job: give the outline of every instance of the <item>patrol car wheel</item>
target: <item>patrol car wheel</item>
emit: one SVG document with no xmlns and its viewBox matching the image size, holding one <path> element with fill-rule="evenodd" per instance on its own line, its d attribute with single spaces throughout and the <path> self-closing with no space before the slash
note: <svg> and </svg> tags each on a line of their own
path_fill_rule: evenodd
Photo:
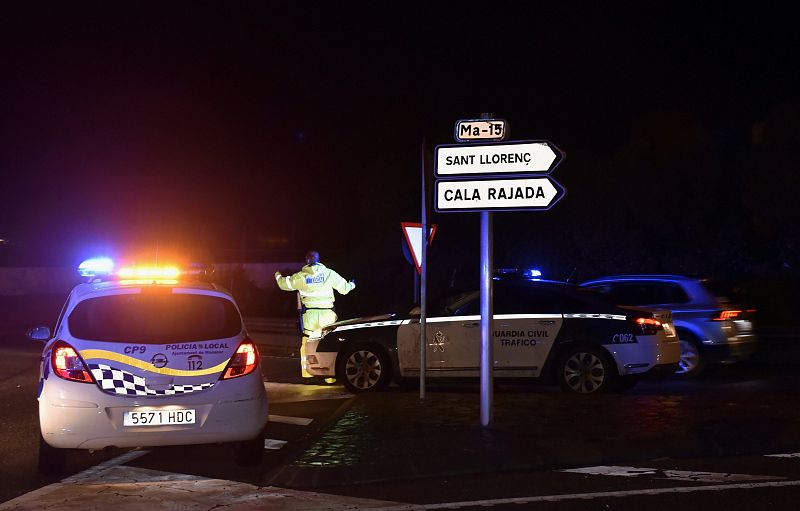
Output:
<svg viewBox="0 0 800 511">
<path fill-rule="evenodd" d="M 362 392 L 378 390 L 386 386 L 389 381 L 390 363 L 389 358 L 383 350 L 373 345 L 359 345 L 346 352 L 343 361 L 340 365 L 338 377 L 347 389 L 353 392 Z"/>
<path fill-rule="evenodd" d="M 47 475 L 56 475 L 63 474 L 66 469 L 66 458 L 68 449 L 59 449 L 48 445 L 40 434 L 40 439 L 38 455 L 38 469 L 40 473 Z"/>
<path fill-rule="evenodd" d="M 699 347 L 699 343 L 694 335 L 685 331 L 678 331 L 680 350 L 680 355 L 679 366 L 674 374 L 679 377 L 684 378 L 693 378 L 700 375 L 703 370 L 705 365 Z"/>
<path fill-rule="evenodd" d="M 579 394 L 590 394 L 603 392 L 610 388 L 616 374 L 608 357 L 598 349 L 590 347 L 576 347 L 566 353 L 558 367 L 558 378 L 561 387 L 567 391 Z"/>
<path fill-rule="evenodd" d="M 259 464 L 263 458 L 265 446 L 264 443 L 264 435 L 263 432 L 251 440 L 241 441 L 234 444 L 234 460 L 237 465 L 244 466 L 251 466 Z"/>
</svg>

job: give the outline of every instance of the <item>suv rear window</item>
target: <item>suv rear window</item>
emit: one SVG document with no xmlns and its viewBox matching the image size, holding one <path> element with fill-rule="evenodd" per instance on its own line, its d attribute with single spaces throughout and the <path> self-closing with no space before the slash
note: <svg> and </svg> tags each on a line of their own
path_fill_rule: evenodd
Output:
<svg viewBox="0 0 800 511">
<path fill-rule="evenodd" d="M 619 304 L 628 305 L 645 305 L 685 303 L 689 301 L 689 297 L 679 285 L 671 282 L 622 282 L 618 283 L 607 283 L 592 287 L 606 295 Z"/>
<path fill-rule="evenodd" d="M 80 339 L 110 342 L 130 342 L 152 344 L 212 340 L 233 337 L 239 334 L 242 328 L 240 315 L 231 301 L 220 297 L 180 293 L 143 293 L 104 296 L 85 300 L 78 304 L 67 319 L 71 334 Z"/>
</svg>

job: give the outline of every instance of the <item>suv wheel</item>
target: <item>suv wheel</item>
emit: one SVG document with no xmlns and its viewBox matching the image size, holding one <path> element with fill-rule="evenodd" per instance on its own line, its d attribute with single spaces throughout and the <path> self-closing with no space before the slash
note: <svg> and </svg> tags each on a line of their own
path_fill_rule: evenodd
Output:
<svg viewBox="0 0 800 511">
<path fill-rule="evenodd" d="M 685 378 L 692 378 L 698 376 L 703 371 L 705 364 L 700 349 L 700 345 L 696 337 L 692 334 L 685 331 L 678 331 L 680 347 L 680 357 L 679 366 L 674 375 Z"/>
</svg>

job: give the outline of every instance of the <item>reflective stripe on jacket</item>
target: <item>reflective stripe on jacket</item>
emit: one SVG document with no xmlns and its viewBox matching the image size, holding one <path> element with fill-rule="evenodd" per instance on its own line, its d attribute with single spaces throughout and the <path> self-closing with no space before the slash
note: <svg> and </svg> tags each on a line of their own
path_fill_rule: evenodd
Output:
<svg viewBox="0 0 800 511">
<path fill-rule="evenodd" d="M 321 263 L 306 265 L 300 271 L 289 276 L 276 277 L 279 288 L 288 291 L 298 291 L 303 305 L 308 308 L 332 308 L 334 304 L 334 290 L 344 295 L 348 293 L 355 288 L 355 284 L 346 280 L 335 271 L 326 267 Z"/>
</svg>

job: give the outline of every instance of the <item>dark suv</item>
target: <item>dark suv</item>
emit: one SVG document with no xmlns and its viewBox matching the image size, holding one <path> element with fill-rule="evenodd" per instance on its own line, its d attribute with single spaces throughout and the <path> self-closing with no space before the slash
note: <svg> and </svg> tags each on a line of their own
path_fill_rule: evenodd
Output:
<svg viewBox="0 0 800 511">
<path fill-rule="evenodd" d="M 699 375 L 706 366 L 740 361 L 750 357 L 755 350 L 756 338 L 753 334 L 751 319 L 752 311 L 747 311 L 713 294 L 705 284 L 704 280 L 684 276 L 670 275 L 618 275 L 599 278 L 585 282 L 581 285 L 604 293 L 618 304 L 665 308 L 672 309 L 674 322 L 681 345 L 680 369 L 675 373 L 687 377 Z"/>
</svg>

